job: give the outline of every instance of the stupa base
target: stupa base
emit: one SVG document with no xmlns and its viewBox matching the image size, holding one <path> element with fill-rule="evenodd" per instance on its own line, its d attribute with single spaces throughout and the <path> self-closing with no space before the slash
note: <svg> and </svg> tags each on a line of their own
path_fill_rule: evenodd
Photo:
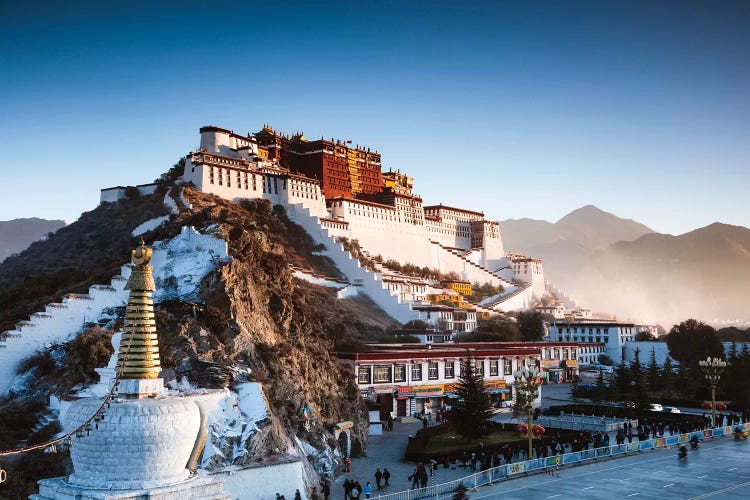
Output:
<svg viewBox="0 0 750 500">
<path fill-rule="evenodd" d="M 227 500 L 231 498 L 223 491 L 223 482 L 219 479 L 194 475 L 183 482 L 154 488 L 135 490 L 109 490 L 88 488 L 72 485 L 66 481 L 66 477 L 39 480 L 39 494 L 31 495 L 30 500 L 84 500 L 89 499 L 104 500 L 147 499 L 154 500 Z"/>
</svg>

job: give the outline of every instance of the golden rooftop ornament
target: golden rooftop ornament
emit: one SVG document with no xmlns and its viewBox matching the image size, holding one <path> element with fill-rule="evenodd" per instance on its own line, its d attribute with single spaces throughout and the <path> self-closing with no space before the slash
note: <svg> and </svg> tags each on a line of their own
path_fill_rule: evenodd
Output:
<svg viewBox="0 0 750 500">
<path fill-rule="evenodd" d="M 152 296 L 155 286 L 152 271 L 152 266 L 148 265 L 152 256 L 152 250 L 141 240 L 139 247 L 132 251 L 132 261 L 134 266 L 125 288 L 131 291 L 126 309 L 123 338 L 120 343 L 117 364 L 117 368 L 121 379 L 157 379 L 160 372 L 159 350 Z"/>
</svg>

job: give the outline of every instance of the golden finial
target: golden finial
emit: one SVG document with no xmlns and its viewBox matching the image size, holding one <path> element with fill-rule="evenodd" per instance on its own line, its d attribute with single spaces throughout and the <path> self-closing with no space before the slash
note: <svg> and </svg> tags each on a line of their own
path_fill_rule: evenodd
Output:
<svg viewBox="0 0 750 500">
<path fill-rule="evenodd" d="M 121 341 L 118 356 L 118 367 L 121 379 L 157 379 L 160 371 L 160 364 L 158 342 L 152 295 L 156 288 L 152 272 L 152 266 L 148 265 L 152 257 L 152 248 L 146 246 L 142 238 L 140 244 L 136 249 L 131 251 L 132 259 L 134 266 L 125 288 L 131 291 L 126 309 L 123 337 Z"/>
<path fill-rule="evenodd" d="M 151 260 L 152 254 L 152 249 L 146 246 L 142 237 L 140 240 L 140 245 L 136 249 L 131 251 L 132 259 L 134 265 L 141 266 L 146 265 Z"/>
</svg>

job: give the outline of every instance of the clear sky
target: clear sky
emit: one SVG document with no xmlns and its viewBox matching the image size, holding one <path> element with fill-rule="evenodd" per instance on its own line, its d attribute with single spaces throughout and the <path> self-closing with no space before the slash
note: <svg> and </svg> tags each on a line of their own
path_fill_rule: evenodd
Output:
<svg viewBox="0 0 750 500">
<path fill-rule="evenodd" d="M 718 221 L 750 227 L 750 2 L 709 1 L 481 2 L 397 1 L 293 2 L 131 2 L 1 2 L 0 10 L 0 145 L 3 175 L 0 219 L 34 216 L 72 220 L 97 205 L 100 187 L 150 182 L 198 144 L 198 127 L 211 123 L 243 133 L 258 131 L 266 121 L 281 131 L 347 139 L 382 151 L 384 166 L 409 172 L 426 203 L 444 203 L 482 210 L 495 219 L 527 217 L 554 220 L 582 205 L 593 204 L 622 217 L 635 219 L 659 231 L 677 234 Z"/>
</svg>

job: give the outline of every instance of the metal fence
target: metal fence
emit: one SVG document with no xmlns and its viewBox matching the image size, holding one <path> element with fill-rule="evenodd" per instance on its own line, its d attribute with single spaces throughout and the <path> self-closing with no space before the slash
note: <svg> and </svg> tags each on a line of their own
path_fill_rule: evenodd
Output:
<svg viewBox="0 0 750 500">
<path fill-rule="evenodd" d="M 537 423 L 546 427 L 571 430 L 584 430 L 606 432 L 614 432 L 621 428 L 625 421 L 630 421 L 636 428 L 638 424 L 638 419 L 619 419 L 608 417 L 568 414 L 562 413 L 558 416 L 546 416 L 542 415 L 537 418 Z"/>
<path fill-rule="evenodd" d="M 383 500 L 413 500 L 451 498 L 461 484 L 468 489 L 475 489 L 481 486 L 490 485 L 522 474 L 553 470 L 568 465 L 580 464 L 599 459 L 611 458 L 688 443 L 694 436 L 701 440 L 715 437 L 732 436 L 736 428 L 740 428 L 746 431 L 750 431 L 750 422 L 742 424 L 655 438 L 647 440 L 593 449 L 512 463 L 489 469 L 452 481 L 424 488 L 412 489 L 391 494 L 374 496 L 373 498 Z"/>
</svg>

